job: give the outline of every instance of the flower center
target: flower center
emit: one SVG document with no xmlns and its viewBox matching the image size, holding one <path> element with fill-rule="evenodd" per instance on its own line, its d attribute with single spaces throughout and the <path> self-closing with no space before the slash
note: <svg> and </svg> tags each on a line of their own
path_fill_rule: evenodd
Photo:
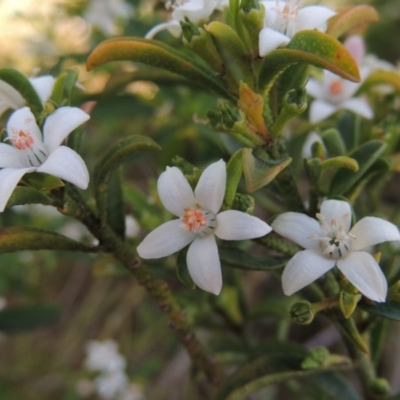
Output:
<svg viewBox="0 0 400 400">
<path fill-rule="evenodd" d="M 22 130 L 16 131 L 18 130 L 15 130 L 10 138 L 9 138 L 12 143 L 16 149 L 20 150 L 24 150 L 30 148 L 34 144 L 34 140 L 30 133 Z"/>
<path fill-rule="evenodd" d="M 343 90 L 343 84 L 341 80 L 334 80 L 334 81 L 330 83 L 328 90 L 330 95 L 334 96 L 338 96 L 342 94 Z"/>
<path fill-rule="evenodd" d="M 298 21 L 298 16 L 300 5 L 301 0 L 288 0 L 284 5 L 282 9 L 280 5 L 280 0 L 276 0 L 276 4 L 274 10 L 277 14 L 276 19 L 272 27 L 273 29 L 290 37 L 294 36 L 295 28 L 293 23 Z"/>
<path fill-rule="evenodd" d="M 308 238 L 320 241 L 320 246 L 323 250 L 323 254 L 334 259 L 338 259 L 346 256 L 350 250 L 350 245 L 351 239 L 355 239 L 356 237 L 350 233 L 346 232 L 347 228 L 347 222 L 351 215 L 352 214 L 348 213 L 343 215 L 342 219 L 340 223 L 333 217 L 329 224 L 325 221 L 325 217 L 321 214 L 317 214 L 316 216 L 319 221 L 325 236 L 312 235 Z"/>
<path fill-rule="evenodd" d="M 204 209 L 197 203 L 195 208 L 185 208 L 185 213 L 183 217 L 181 217 L 182 223 L 180 226 L 183 229 L 187 231 L 191 231 L 197 234 L 202 237 L 204 237 L 213 233 L 217 225 L 216 218 L 214 214 L 210 210 Z"/>
</svg>

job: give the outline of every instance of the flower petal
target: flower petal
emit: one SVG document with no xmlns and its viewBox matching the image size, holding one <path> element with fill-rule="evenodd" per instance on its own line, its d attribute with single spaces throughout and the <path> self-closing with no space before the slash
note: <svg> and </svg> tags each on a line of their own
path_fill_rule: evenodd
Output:
<svg viewBox="0 0 400 400">
<path fill-rule="evenodd" d="M 374 112 L 369 104 L 366 99 L 362 98 L 355 98 L 349 99 L 345 101 L 342 103 L 340 108 L 349 110 L 367 119 L 372 119 L 374 116 Z"/>
<path fill-rule="evenodd" d="M 29 79 L 32 86 L 33 86 L 42 102 L 43 103 L 45 103 L 50 97 L 52 93 L 53 87 L 55 82 L 55 78 L 53 76 L 47 75 L 46 76 L 42 76 Z"/>
<path fill-rule="evenodd" d="M 343 44 L 353 57 L 359 66 L 363 63 L 366 52 L 365 49 L 365 43 L 363 37 L 359 35 L 351 35 L 345 40 Z"/>
<path fill-rule="evenodd" d="M 4 143 L 0 143 L 0 168 L 20 168 L 22 167 L 19 156 L 19 151 L 11 145 L 6 144 Z"/>
<path fill-rule="evenodd" d="M 380 243 L 388 241 L 396 241 L 400 240 L 400 234 L 398 228 L 392 223 L 377 217 L 364 217 L 354 225 L 350 232 L 352 234 L 357 238 L 352 240 L 351 249 L 355 251 L 361 250 Z"/>
<path fill-rule="evenodd" d="M 21 131 L 29 133 L 35 142 L 38 141 L 42 142 L 42 134 L 37 124 L 34 116 L 31 111 L 28 107 L 23 107 L 13 112 L 10 117 L 7 124 L 7 133 L 9 137 L 16 135 Z"/>
<path fill-rule="evenodd" d="M 137 248 L 137 252 L 141 258 L 148 259 L 165 257 L 174 253 L 182 249 L 194 240 L 196 236 L 193 232 L 186 231 L 179 226 L 183 223 L 178 219 L 164 223 L 161 225 L 147 235 Z"/>
<path fill-rule="evenodd" d="M 306 90 L 308 94 L 317 99 L 319 99 L 323 98 L 324 95 L 323 88 L 320 82 L 319 83 L 316 79 L 312 79 L 311 77 L 306 85 Z"/>
<path fill-rule="evenodd" d="M 205 291 L 210 292 L 216 295 L 220 293 L 222 286 L 222 280 L 221 267 L 215 237 L 214 235 L 209 235 L 205 237 L 197 237 L 189 247 L 187 255 L 187 263 L 189 274 L 197 286 Z"/>
<path fill-rule="evenodd" d="M 340 270 L 351 283 L 364 295 L 370 299 L 379 302 L 384 302 L 387 294 L 387 282 L 385 277 L 378 264 L 370 254 L 365 252 L 351 252 L 344 258 L 337 260 L 337 265 Z"/>
<path fill-rule="evenodd" d="M 284 293 L 289 296 L 308 285 L 320 277 L 335 266 L 335 260 L 326 258 L 314 251 L 310 250 L 305 250 L 297 253 L 290 259 L 283 272 L 282 277 L 282 285 Z"/>
<path fill-rule="evenodd" d="M 331 222 L 334 218 L 338 224 L 344 223 L 345 232 L 347 233 L 349 231 L 351 223 L 351 215 L 352 211 L 350 205 L 346 201 L 334 200 L 326 200 L 322 202 L 320 212 L 324 217 L 327 224 L 331 226 Z M 345 221 L 343 218 L 347 214 L 351 214 Z"/>
<path fill-rule="evenodd" d="M 158 33 L 164 30 L 168 30 L 174 37 L 179 37 L 182 31 L 181 27 L 179 22 L 175 20 L 172 20 L 167 22 L 158 24 L 151 29 L 145 36 L 146 39 L 151 39 Z"/>
<path fill-rule="evenodd" d="M 85 163 L 81 157 L 73 150 L 65 146 L 61 146 L 52 152 L 46 160 L 37 170 L 38 172 L 42 172 L 50 174 L 69 182 L 75 185 L 81 189 L 86 189 L 89 182 L 89 174 Z"/>
<path fill-rule="evenodd" d="M 215 214 L 218 212 L 222 204 L 225 193 L 226 183 L 226 166 L 225 161 L 221 160 L 208 166 L 203 172 L 199 180 L 194 192 L 196 200 L 200 203 L 201 206 L 207 208 Z"/>
<path fill-rule="evenodd" d="M 6 168 L 1 170 L 0 171 L 0 212 L 3 212 L 8 201 L 18 183 L 24 174 L 35 171 L 37 168 Z"/>
<path fill-rule="evenodd" d="M 304 248 L 317 251 L 319 250 L 319 244 L 318 240 L 310 239 L 311 235 L 323 236 L 323 232 L 318 221 L 304 214 L 292 212 L 288 212 L 280 215 L 273 221 L 272 226 L 273 230 L 283 236 L 291 240 Z"/>
<path fill-rule="evenodd" d="M 19 92 L 10 85 L 4 81 L 0 80 L 0 115 L 9 108 L 16 109 L 24 106 L 25 101 Z"/>
<path fill-rule="evenodd" d="M 43 129 L 44 142 L 50 153 L 54 151 L 72 131 L 85 122 L 91 117 L 82 110 L 76 107 L 60 107 L 48 116 L 46 119 Z"/>
<path fill-rule="evenodd" d="M 182 3 L 180 6 L 176 7 L 172 14 L 173 19 L 180 21 L 184 21 L 186 16 L 192 23 L 197 24 L 203 20 L 208 19 L 216 7 L 218 3 L 214 0 L 190 0 Z"/>
<path fill-rule="evenodd" d="M 214 233 L 220 238 L 226 240 L 243 240 L 261 237 L 269 233 L 272 229 L 269 225 L 260 219 L 243 212 L 235 210 L 230 210 L 219 213 L 217 216 L 217 226 Z"/>
<path fill-rule="evenodd" d="M 184 209 L 190 207 L 194 207 L 196 203 L 191 187 L 181 171 L 176 167 L 167 167 L 165 171 L 160 176 L 157 183 L 157 188 L 160 199 L 165 208 L 174 215 L 180 217 L 184 215 Z"/>
<path fill-rule="evenodd" d="M 259 34 L 259 54 L 262 58 L 272 51 L 283 45 L 287 45 L 291 39 L 289 37 L 281 33 L 270 28 L 266 27 L 261 30 Z"/>
<path fill-rule="evenodd" d="M 259 3 L 264 5 L 263 6 L 265 7 L 265 11 L 264 26 L 267 27 L 272 28 L 276 20 L 278 15 L 277 10 L 281 11 L 284 6 L 283 2 L 277 4 L 276 0 L 266 0 L 264 1 L 259 1 Z"/>
<path fill-rule="evenodd" d="M 326 102 L 322 100 L 317 99 L 312 102 L 310 107 L 309 110 L 309 119 L 312 124 L 318 123 L 319 122 L 325 119 L 335 113 L 338 109 L 335 105 Z"/>
<path fill-rule="evenodd" d="M 313 6 L 308 6 L 300 9 L 298 16 L 298 22 L 296 28 L 296 32 L 301 30 L 312 29 L 317 29 L 325 33 L 327 26 L 326 21 L 337 13 L 327 7 L 315 5 Z"/>
</svg>

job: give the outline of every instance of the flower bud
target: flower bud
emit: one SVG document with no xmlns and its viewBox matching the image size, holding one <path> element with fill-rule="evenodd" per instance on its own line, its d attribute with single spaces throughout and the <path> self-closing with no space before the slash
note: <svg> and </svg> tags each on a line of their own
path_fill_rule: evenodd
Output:
<svg viewBox="0 0 400 400">
<path fill-rule="evenodd" d="M 369 388 L 370 393 L 374 396 L 381 398 L 381 397 L 385 397 L 390 394 L 391 390 L 390 386 L 387 380 L 383 378 L 377 378 L 371 382 Z"/>
<path fill-rule="evenodd" d="M 293 322 L 298 323 L 296 324 L 306 325 L 310 324 L 313 320 L 315 316 L 315 315 L 312 304 L 310 302 L 303 300 L 299 300 L 301 301 L 296 302 L 291 308 L 289 312 L 290 318 L 291 318 Z"/>
<path fill-rule="evenodd" d="M 236 194 L 233 201 L 232 208 L 233 209 L 238 210 L 244 212 L 248 214 L 252 214 L 254 213 L 255 201 L 253 197 L 249 195 L 245 194 L 237 193 Z"/>
</svg>

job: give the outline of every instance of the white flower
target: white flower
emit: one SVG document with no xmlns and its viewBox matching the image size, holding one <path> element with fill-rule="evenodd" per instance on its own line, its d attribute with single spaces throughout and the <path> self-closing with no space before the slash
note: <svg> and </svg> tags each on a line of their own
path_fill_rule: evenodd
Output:
<svg viewBox="0 0 400 400">
<path fill-rule="evenodd" d="M 317 215 L 318 221 L 301 213 L 287 212 L 277 217 L 271 226 L 276 232 L 302 246 L 305 250 L 298 252 L 287 264 L 282 276 L 283 291 L 287 295 L 291 295 L 316 280 L 336 265 L 343 274 L 363 295 L 377 302 L 384 302 L 387 294 L 387 281 L 375 259 L 368 253 L 361 250 L 386 241 L 395 241 L 400 240 L 400 235 L 398 229 L 394 224 L 376 217 L 366 217 L 357 222 L 350 231 L 351 215 L 350 205 L 346 201 L 332 200 L 325 200 L 321 206 L 321 213 Z"/>
<path fill-rule="evenodd" d="M 126 374 L 123 370 L 117 370 L 103 374 L 98 377 L 94 380 L 94 384 L 98 394 L 101 399 L 108 400 L 113 400 L 121 397 L 129 383 L 128 378 Z"/>
<path fill-rule="evenodd" d="M 180 21 L 184 21 L 186 16 L 192 23 L 197 24 L 208 19 L 215 9 L 221 6 L 221 0 L 175 0 L 172 6 L 173 10 L 172 15 L 172 20 L 157 25 L 146 34 L 145 38 L 152 38 L 159 32 L 166 29 L 173 35 L 178 38 L 182 31 L 180 24 Z"/>
<path fill-rule="evenodd" d="M 43 135 L 39 128 L 32 113 L 27 106 L 14 112 L 7 123 L 7 140 L 11 144 L 0 143 L 0 191 L 0 212 L 3 211 L 14 189 L 24 174 L 36 171 L 50 174 L 72 183 L 82 189 L 86 189 L 89 181 L 89 173 L 83 160 L 73 149 L 60 145 L 66 137 L 75 129 L 90 118 L 88 114 L 78 108 L 70 107 L 61 107 L 47 117 L 43 127 Z"/>
<path fill-rule="evenodd" d="M 287 45 L 292 37 L 299 31 L 310 29 L 317 29 L 325 33 L 327 26 L 327 20 L 337 13 L 327 7 L 316 5 L 301 8 L 301 0 L 269 0 L 260 2 L 265 8 L 265 13 L 264 28 L 260 31 L 259 38 L 259 52 L 261 57 L 263 57 L 278 47 Z"/>
<path fill-rule="evenodd" d="M 86 368 L 92 371 L 107 372 L 112 372 L 124 370 L 126 366 L 126 362 L 124 357 L 119 354 L 118 348 L 118 344 L 114 340 L 110 340 L 100 341 L 93 340 L 88 342 L 86 346 L 87 357 L 85 363 Z"/>
<path fill-rule="evenodd" d="M 138 254 L 143 258 L 159 258 L 167 256 L 180 250 L 191 243 L 187 255 L 187 262 L 189 273 L 196 285 L 202 289 L 218 295 L 222 286 L 221 268 L 215 236 L 225 240 L 244 240 L 263 236 L 271 231 L 271 227 L 258 218 L 236 210 L 223 211 L 218 214 L 224 198 L 226 183 L 226 168 L 224 160 L 220 160 L 206 168 L 201 176 L 194 192 L 180 170 L 175 167 L 168 168 L 160 176 L 158 180 L 158 193 L 165 208 L 180 219 L 175 220 L 165 223 L 149 234 L 137 248 Z"/>
<path fill-rule="evenodd" d="M 307 93 L 316 98 L 310 106 L 309 117 L 311 123 L 316 123 L 321 121 L 338 111 L 344 109 L 351 111 L 367 119 L 373 119 L 374 113 L 366 99 L 361 97 L 353 98 L 354 95 L 371 71 L 371 68 L 364 64 L 365 54 L 364 43 L 361 37 L 357 36 L 352 36 L 345 41 L 344 45 L 353 57 L 359 66 L 361 81 L 357 83 L 346 80 L 326 70 L 323 71 L 323 77 L 321 83 L 314 79 L 310 79 L 306 87 Z"/>
<path fill-rule="evenodd" d="M 10 85 L 4 81 L 0 80 L 0 117 L 7 109 L 17 109 L 21 108 L 26 105 L 26 102 L 19 92 Z M 53 89 L 55 78 L 48 75 L 49 76 L 44 76 L 32 78 L 28 78 L 31 84 L 37 93 L 40 99 L 44 104 L 50 97 Z"/>
</svg>

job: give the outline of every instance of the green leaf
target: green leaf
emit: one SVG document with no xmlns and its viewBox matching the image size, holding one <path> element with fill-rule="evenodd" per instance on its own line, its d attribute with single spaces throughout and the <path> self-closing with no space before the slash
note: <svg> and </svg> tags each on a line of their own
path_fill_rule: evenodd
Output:
<svg viewBox="0 0 400 400">
<path fill-rule="evenodd" d="M 97 203 L 100 210 L 100 214 L 106 221 L 107 217 L 107 206 L 108 202 L 107 198 L 110 191 L 109 183 L 113 172 L 119 167 L 128 159 L 134 156 L 139 152 L 161 150 L 160 146 L 148 137 L 139 135 L 133 135 L 120 141 L 111 147 L 106 153 L 95 168 L 95 174 L 96 196 Z"/>
<path fill-rule="evenodd" d="M 60 250 L 73 251 L 92 252 L 93 249 L 73 240 L 58 234 L 40 229 L 23 227 L 6 227 L 0 229 L 0 254 L 24 250 Z"/>
<path fill-rule="evenodd" d="M 222 86 L 216 78 L 215 73 L 211 70 L 192 52 L 189 57 L 185 53 L 159 41 L 132 37 L 133 38 L 126 37 L 107 40 L 96 47 L 87 60 L 87 68 L 89 71 L 96 67 L 112 61 L 129 61 L 140 62 L 155 67 L 161 68 L 179 75 L 196 82 L 218 95 L 234 101 L 235 97 L 226 89 Z"/>
<path fill-rule="evenodd" d="M 359 166 L 357 160 L 354 160 L 356 159 L 345 156 L 336 156 L 338 157 L 333 157 L 323 161 L 321 164 L 322 171 L 331 168 L 345 168 L 349 169 L 353 171 L 357 171 L 359 170 Z"/>
<path fill-rule="evenodd" d="M 360 88 L 360 92 L 368 89 L 376 85 L 384 84 L 392 86 L 397 92 L 400 92 L 400 73 L 393 71 L 382 70 L 378 70 L 372 72 L 365 80 Z"/>
<path fill-rule="evenodd" d="M 288 259 L 282 259 L 282 258 L 252 253 L 248 251 L 241 250 L 237 248 L 231 247 L 219 247 L 219 253 L 220 259 L 223 265 L 234 268 L 245 270 L 254 270 L 265 271 L 282 268 L 286 265 Z"/>
<path fill-rule="evenodd" d="M 20 93 L 32 111 L 36 118 L 43 110 L 43 106 L 41 101 L 36 91 L 33 87 L 29 80 L 25 75 L 21 73 L 16 70 L 9 68 L 0 69 L 0 80 L 1 80 L 7 83 Z"/>
<path fill-rule="evenodd" d="M 59 75 L 57 79 L 54 84 L 52 94 L 50 99 L 56 103 L 56 104 L 60 105 L 66 100 L 69 105 L 71 102 L 72 94 L 74 89 L 76 89 L 76 84 L 78 77 L 78 72 L 73 70 L 68 70 Z"/>
<path fill-rule="evenodd" d="M 285 168 L 291 163 L 292 159 L 289 157 L 279 160 L 268 160 L 264 159 L 262 154 L 253 155 L 252 149 L 246 148 L 243 151 L 243 167 L 247 190 L 252 192 L 268 184 Z"/>
<path fill-rule="evenodd" d="M 268 92 L 277 77 L 288 67 L 296 63 L 302 62 L 329 70 L 345 79 L 356 82 L 360 82 L 360 77 L 358 67 L 348 50 L 338 41 L 331 36 L 315 30 L 304 30 L 295 34 L 289 43 L 286 48 L 277 49 L 268 54 L 264 59 L 261 68 L 259 76 L 259 87 L 262 92 Z"/>
<path fill-rule="evenodd" d="M 366 5 L 357 6 L 345 9 L 334 16 L 328 20 L 328 28 L 326 33 L 336 38 L 338 38 L 351 29 L 359 25 L 364 25 L 370 23 L 378 22 L 379 16 L 376 10 L 372 6 Z"/>
<path fill-rule="evenodd" d="M 328 152 L 331 157 L 342 156 L 346 153 L 346 148 L 342 138 L 338 130 L 334 129 L 329 129 L 319 134 Z"/>
<path fill-rule="evenodd" d="M 31 187 L 40 191 L 49 191 L 60 188 L 65 186 L 64 182 L 60 178 L 44 173 L 35 172 L 24 175 L 23 179 L 22 179 L 25 184 Z"/>
<path fill-rule="evenodd" d="M 120 168 L 119 170 L 113 171 L 108 182 L 108 190 L 112 195 L 106 196 L 107 200 L 106 209 L 107 221 L 110 226 L 116 234 L 123 238 L 125 237 L 125 211 L 123 195 L 122 186 L 122 174 Z"/>
<path fill-rule="evenodd" d="M 243 149 L 239 149 L 230 159 L 227 165 L 227 178 L 225 196 L 225 201 L 227 205 L 231 208 L 243 171 Z"/>
<path fill-rule="evenodd" d="M 400 321 L 400 302 L 394 301 L 390 301 L 382 303 L 376 303 L 372 305 L 368 305 L 364 303 L 359 303 L 358 307 L 365 311 L 372 314 L 381 316 L 393 320 Z"/>
<path fill-rule="evenodd" d="M 61 315 L 61 310 L 59 306 L 48 304 L 44 304 L 42 305 L 18 306 L 7 308 L 1 311 L 0 312 L 0 331 L 9 334 L 25 331 L 29 331 L 47 326 L 58 321 Z"/>
<path fill-rule="evenodd" d="M 367 171 L 383 153 L 386 147 L 384 142 L 378 140 L 374 140 L 363 144 L 349 155 L 353 159 L 359 164 L 359 168 L 356 172 L 348 169 L 339 169 L 332 179 L 330 190 L 330 194 L 333 195 L 343 194 L 352 188 L 364 175 Z"/>
<path fill-rule="evenodd" d="M 21 186 L 15 188 L 7 204 L 6 208 L 12 207 L 16 205 L 35 204 L 54 205 L 52 199 L 47 196 L 43 193 L 33 188 L 27 187 L 19 187 Z"/>
</svg>

